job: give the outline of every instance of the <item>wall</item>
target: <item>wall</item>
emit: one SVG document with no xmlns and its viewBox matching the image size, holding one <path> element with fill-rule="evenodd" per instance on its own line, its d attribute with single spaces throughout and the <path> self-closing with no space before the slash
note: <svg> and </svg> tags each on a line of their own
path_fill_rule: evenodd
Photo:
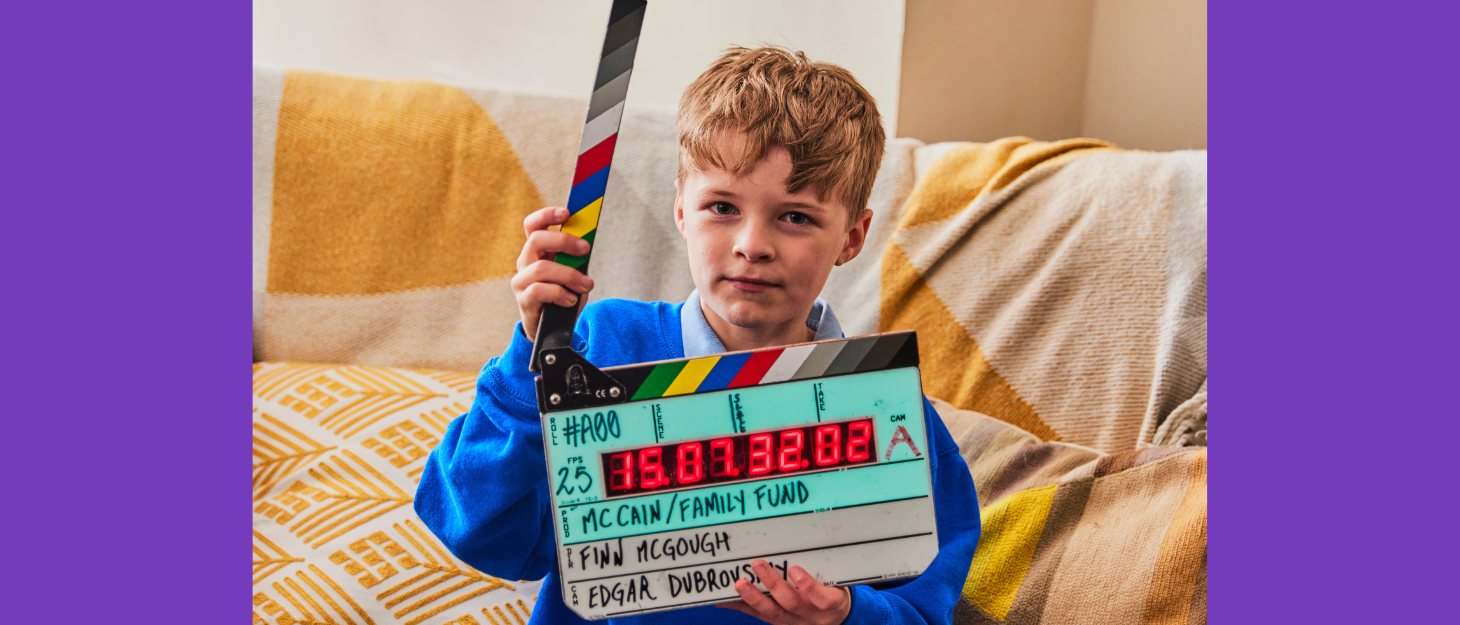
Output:
<svg viewBox="0 0 1460 625">
<path fill-rule="evenodd" d="M 1088 135 L 1131 148 L 1161 150 L 1206 147 L 1206 0 L 743 0 L 736 2 L 653 0 L 646 15 L 645 34 L 628 98 L 635 107 L 673 110 L 681 91 L 725 46 L 762 43 L 785 44 L 850 69 L 877 99 L 890 133 L 931 142 L 954 140 L 985 141 L 1018 134 L 1046 140 Z M 609 0 L 374 0 L 254 0 L 254 63 L 263 67 L 312 69 L 379 78 L 410 78 L 582 98 L 591 84 Z"/>
<path fill-rule="evenodd" d="M 302 68 L 378 78 L 429 79 L 458 84 L 586 99 L 591 86 L 610 4 L 609 0 L 533 0 L 529 2 L 497 0 L 254 0 L 254 64 L 274 68 Z M 673 110 L 683 89 L 725 48 L 732 45 L 779 44 L 803 50 L 813 59 L 837 63 L 852 71 L 877 100 L 890 134 L 895 130 L 904 15 L 902 0 L 742 0 L 735 2 L 652 0 L 649 5 L 628 99 L 635 107 Z"/>
<path fill-rule="evenodd" d="M 1206 44 L 1206 0 L 1098 0 L 1095 9 L 1085 103 L 1084 135 L 1107 139 L 1123 146 L 1151 150 L 1206 148 L 1207 91 Z"/>
<path fill-rule="evenodd" d="M 901 135 L 929 141 L 985 141 L 1019 135 L 1048 140 L 1082 136 L 1100 138 L 1131 149 L 1166 150 L 1206 147 L 1206 0 L 907 0 L 898 129 Z"/>
<path fill-rule="evenodd" d="M 1056 139 L 1080 135 L 1094 0 L 907 0 L 898 132 L 930 143 L 960 140 L 985 141 L 1019 134 L 1039 139 Z"/>
</svg>

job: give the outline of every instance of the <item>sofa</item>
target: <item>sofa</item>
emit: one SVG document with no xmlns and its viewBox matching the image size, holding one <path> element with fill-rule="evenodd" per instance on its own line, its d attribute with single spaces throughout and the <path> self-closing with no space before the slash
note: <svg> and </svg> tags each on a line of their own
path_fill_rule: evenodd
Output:
<svg viewBox="0 0 1460 625">
<path fill-rule="evenodd" d="M 1013 137 L 985 143 L 925 143 L 909 138 L 890 139 L 872 194 L 873 223 L 865 253 L 833 273 L 824 291 L 848 335 L 909 329 L 919 332 L 924 386 L 959 444 L 977 487 L 984 531 L 954 619 L 959 622 L 1206 622 L 1206 152 L 1153 153 L 1128 150 L 1094 139 L 1043 141 Z M 526 623 L 539 583 L 489 577 L 454 559 L 416 518 L 410 504 L 427 454 L 474 397 L 477 371 L 506 347 L 518 315 L 509 286 L 528 211 L 565 203 L 587 101 L 419 82 L 254 69 L 254 406 L 254 621 L 428 624 Z M 671 213 L 676 155 L 672 112 L 629 109 L 625 112 L 595 246 L 593 298 L 681 301 L 693 289 Z"/>
</svg>

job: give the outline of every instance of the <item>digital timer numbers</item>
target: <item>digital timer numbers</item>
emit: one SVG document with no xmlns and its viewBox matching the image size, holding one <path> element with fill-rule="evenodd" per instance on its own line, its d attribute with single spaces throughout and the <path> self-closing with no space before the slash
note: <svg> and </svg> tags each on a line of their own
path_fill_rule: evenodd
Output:
<svg viewBox="0 0 1460 625">
<path fill-rule="evenodd" d="M 873 461 L 876 454 L 872 420 L 864 420 L 818 425 L 607 453 L 602 458 L 610 497 L 646 492 L 671 487 L 683 487 L 777 476 L 796 472 L 834 468 Z"/>
</svg>

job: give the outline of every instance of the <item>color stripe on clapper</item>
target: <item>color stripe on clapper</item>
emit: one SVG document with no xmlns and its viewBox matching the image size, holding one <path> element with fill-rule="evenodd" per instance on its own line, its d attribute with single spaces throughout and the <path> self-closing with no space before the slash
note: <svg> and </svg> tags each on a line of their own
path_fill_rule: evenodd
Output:
<svg viewBox="0 0 1460 625">
<path fill-rule="evenodd" d="M 631 389 L 630 400 L 636 401 L 764 384 L 912 366 L 918 365 L 917 344 L 910 331 L 748 352 L 744 352 L 653 364 L 609 368 L 604 370 Z"/>
<path fill-rule="evenodd" d="M 614 0 L 589 107 L 567 207 L 570 216 L 561 229 L 593 244 L 605 191 L 646 6 L 646 0 Z M 591 258 L 591 252 L 581 257 L 558 253 L 554 261 L 567 266 L 581 269 Z"/>
</svg>

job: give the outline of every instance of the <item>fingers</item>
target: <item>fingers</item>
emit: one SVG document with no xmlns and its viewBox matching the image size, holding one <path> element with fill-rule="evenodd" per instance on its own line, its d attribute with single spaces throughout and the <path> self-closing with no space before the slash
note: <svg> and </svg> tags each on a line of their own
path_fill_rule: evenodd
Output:
<svg viewBox="0 0 1460 625">
<path fill-rule="evenodd" d="M 540 312 L 541 305 L 550 303 L 568 307 L 578 303 L 581 295 L 593 290 L 593 282 L 591 278 L 572 269 L 549 261 L 539 261 L 513 277 L 512 282 L 513 289 L 517 296 L 519 308 L 525 311 Z"/>
<path fill-rule="evenodd" d="M 544 303 L 550 303 L 566 307 L 570 307 L 576 304 L 581 307 L 585 300 L 583 296 L 594 288 L 594 280 L 575 269 L 557 263 L 551 260 L 540 260 L 531 264 L 513 276 L 511 283 L 518 305 L 524 333 L 529 339 L 535 341 Z"/>
<path fill-rule="evenodd" d="M 522 269 L 538 260 L 551 259 L 557 252 L 563 252 L 575 256 L 582 256 L 588 253 L 591 248 L 590 244 L 579 237 L 559 231 L 539 230 L 529 234 L 518 260 L 518 270 Z"/>
<path fill-rule="evenodd" d="M 839 607 L 842 602 L 847 596 L 845 590 L 823 585 L 800 566 L 792 566 L 787 574 L 795 584 L 811 607 L 817 610 L 831 610 Z"/>
<path fill-rule="evenodd" d="M 571 307 L 577 303 L 579 296 L 559 285 L 548 283 L 535 283 L 528 286 L 524 292 L 524 299 L 527 303 L 536 305 L 540 309 L 543 304 L 554 304 L 565 307 Z"/>
<path fill-rule="evenodd" d="M 748 615 L 767 622 L 776 622 L 785 616 L 785 612 L 775 600 L 762 594 L 749 580 L 741 579 L 735 582 L 735 588 L 742 601 L 723 604 L 732 609 L 736 609 Z M 764 583 L 767 579 L 757 571 Z M 744 607 L 735 607 L 739 603 Z"/>
<path fill-rule="evenodd" d="M 799 615 L 807 612 L 812 607 L 798 589 L 782 578 L 778 572 L 766 562 L 758 559 L 752 563 L 752 569 L 756 574 L 780 608 Z"/>
<path fill-rule="evenodd" d="M 517 296 L 521 321 L 523 325 L 523 333 L 531 341 L 535 341 L 542 314 L 544 304 L 551 303 L 567 307 L 579 302 L 582 298 L 561 286 L 556 284 L 540 282 L 527 285 Z"/>
<path fill-rule="evenodd" d="M 559 207 L 546 207 L 529 214 L 524 220 L 525 235 L 531 236 L 534 232 L 544 230 L 552 226 L 565 223 L 569 215 L 567 209 Z"/>
<path fill-rule="evenodd" d="M 769 623 L 784 625 L 797 624 L 826 624 L 844 622 L 850 611 L 850 598 L 848 590 L 824 585 L 799 566 L 790 567 L 786 579 L 782 579 L 776 570 L 763 560 L 757 560 L 752 563 L 752 569 L 771 595 L 762 594 L 753 583 L 745 579 L 736 580 L 734 587 L 741 600 L 724 603 L 717 606 L 735 610 Z"/>
<path fill-rule="evenodd" d="M 548 260 L 539 260 L 530 264 L 514 275 L 511 281 L 514 292 L 524 292 L 531 284 L 548 283 L 561 286 L 577 294 L 586 294 L 594 288 L 594 280 L 576 269 Z M 555 300 L 545 300 L 571 306 Z M 542 302 L 544 300 L 532 300 Z"/>
<path fill-rule="evenodd" d="M 512 279 L 511 284 L 517 301 L 525 335 L 531 340 L 535 340 L 543 305 L 549 303 L 567 307 L 577 305 L 581 308 L 584 300 L 582 296 L 593 288 L 593 280 L 575 269 L 553 262 L 554 255 L 561 252 L 574 256 L 585 256 L 591 248 L 590 244 L 579 237 L 549 228 L 566 223 L 570 213 L 562 207 L 546 207 L 530 214 L 524 220 L 524 230 L 528 238 L 517 260 L 517 273 Z"/>
</svg>

